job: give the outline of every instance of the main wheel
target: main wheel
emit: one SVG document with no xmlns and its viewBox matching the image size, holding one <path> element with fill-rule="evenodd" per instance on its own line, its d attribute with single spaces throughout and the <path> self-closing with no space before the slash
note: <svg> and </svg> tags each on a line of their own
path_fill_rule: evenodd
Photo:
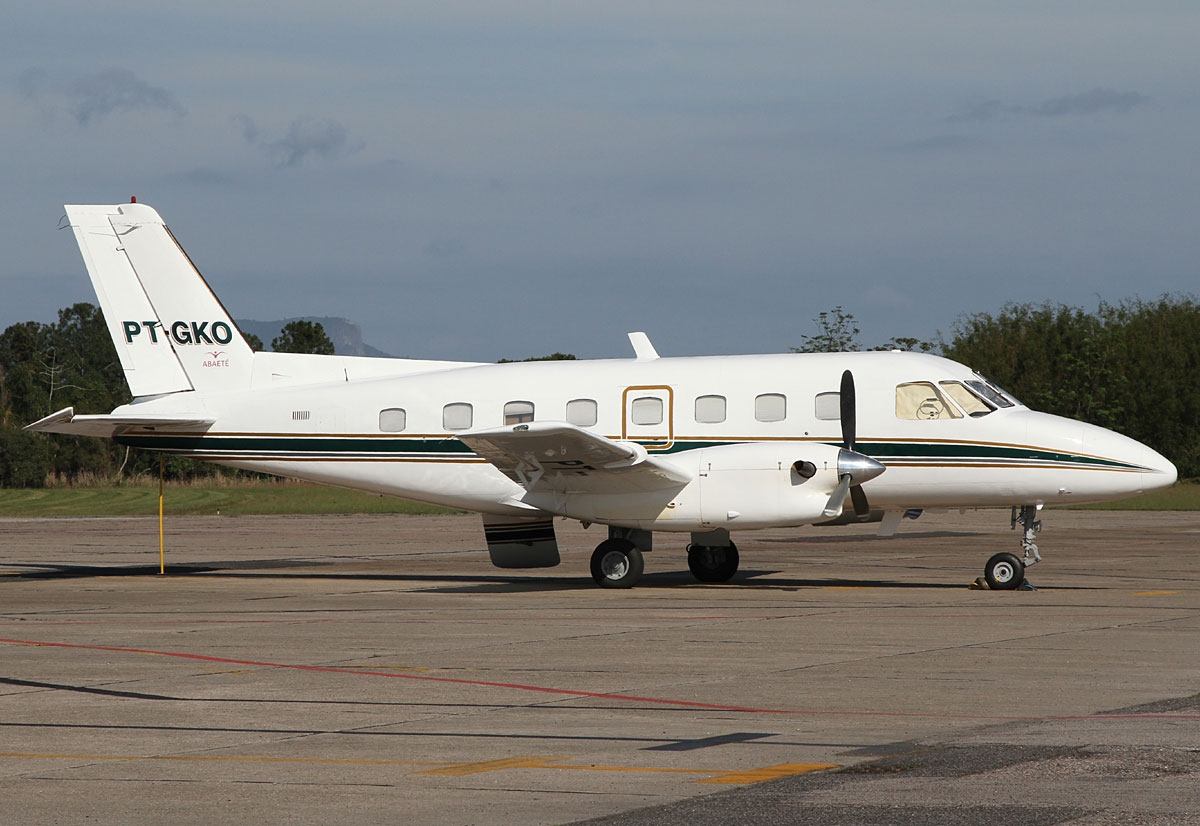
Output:
<svg viewBox="0 0 1200 826">
<path fill-rule="evenodd" d="M 699 582 L 716 583 L 729 581 L 737 571 L 740 560 L 736 546 L 732 542 L 726 547 L 695 545 L 688 545 L 688 567 Z"/>
<path fill-rule="evenodd" d="M 998 553 L 990 558 L 986 564 L 984 575 L 989 588 L 996 590 L 1015 590 L 1024 582 L 1025 566 L 1019 558 L 1010 553 Z"/>
<path fill-rule="evenodd" d="M 644 569 L 644 561 L 641 551 L 629 541 L 624 539 L 611 538 L 599 544 L 593 553 L 590 566 L 593 579 L 599 586 L 607 588 L 631 588 L 639 581 Z"/>
</svg>

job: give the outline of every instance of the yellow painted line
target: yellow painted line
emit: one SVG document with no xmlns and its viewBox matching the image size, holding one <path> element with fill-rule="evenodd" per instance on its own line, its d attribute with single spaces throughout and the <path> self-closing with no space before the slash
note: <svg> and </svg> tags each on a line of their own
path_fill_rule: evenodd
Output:
<svg viewBox="0 0 1200 826">
<path fill-rule="evenodd" d="M 625 766 L 585 765 L 566 765 L 556 764 L 545 767 L 557 770 L 580 771 L 620 772 L 633 773 L 667 773 L 690 774 L 702 774 L 706 775 L 713 774 L 715 770 L 709 769 L 671 768 L 665 767 Z"/>
<path fill-rule="evenodd" d="M 415 772 L 422 775 L 457 776 L 465 776 L 509 769 L 530 768 L 550 768 L 549 762 L 560 760 L 565 758 L 533 756 L 519 756 L 515 757 L 488 761 L 468 763 L 453 764 L 439 768 Z"/>
<path fill-rule="evenodd" d="M 836 764 L 785 763 L 753 770 L 729 773 L 697 781 L 699 783 L 714 783 L 736 785 L 757 783 L 784 777 L 838 768 Z"/>
<path fill-rule="evenodd" d="M 462 777 L 491 772 L 515 769 L 541 769 L 545 770 L 707 775 L 715 775 L 694 782 L 730 785 L 752 784 L 789 776 L 838 768 L 837 764 L 790 763 L 750 770 L 729 772 L 711 769 L 636 766 L 564 765 L 558 762 L 567 758 L 526 755 L 489 761 L 451 764 L 429 761 L 341 758 L 308 758 L 220 755 L 146 755 L 110 754 L 19 753 L 0 753 L 0 759 L 100 761 L 155 761 L 239 763 L 429 767 L 412 773 L 418 775 Z"/>
<path fill-rule="evenodd" d="M 1137 592 L 1133 595 L 1140 596 L 1174 595 L 1181 593 L 1175 590 L 1157 590 L 1155 591 L 1149 591 Z"/>
</svg>

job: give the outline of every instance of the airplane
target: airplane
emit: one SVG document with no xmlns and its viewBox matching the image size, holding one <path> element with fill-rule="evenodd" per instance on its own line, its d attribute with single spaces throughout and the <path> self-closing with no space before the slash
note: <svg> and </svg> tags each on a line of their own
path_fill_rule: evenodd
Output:
<svg viewBox="0 0 1200 826">
<path fill-rule="evenodd" d="M 603 588 L 630 588 L 640 580 L 655 532 L 689 533 L 688 567 L 701 583 L 722 583 L 734 578 L 741 560 L 732 533 L 756 529 L 880 520 L 882 536 L 925 509 L 1011 508 L 1011 527 L 1021 526 L 1021 555 L 1000 551 L 987 560 L 983 578 L 992 590 L 1016 590 L 1041 556 L 1036 542 L 1042 506 L 1116 500 L 1172 485 L 1178 474 L 1170 461 L 1142 443 L 1100 427 L 1035 411 L 969 367 L 931 354 L 894 351 L 682 357 L 660 357 L 644 332 L 629 333 L 633 359 L 480 363 L 254 352 L 158 213 L 146 204 L 66 206 L 65 221 L 74 231 L 134 400 L 102 416 L 66 408 L 26 427 L 30 431 L 110 437 L 121 444 L 257 471 L 479 512 L 492 564 L 503 569 L 546 568 L 560 563 L 553 519 L 566 518 L 609 528 L 590 558 L 591 577 Z"/>
</svg>

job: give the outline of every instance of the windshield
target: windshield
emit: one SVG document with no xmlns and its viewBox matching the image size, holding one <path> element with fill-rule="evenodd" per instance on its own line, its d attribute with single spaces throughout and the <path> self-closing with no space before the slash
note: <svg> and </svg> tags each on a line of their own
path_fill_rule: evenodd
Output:
<svg viewBox="0 0 1200 826">
<path fill-rule="evenodd" d="M 997 405 L 989 401 L 958 381 L 940 381 L 940 385 L 946 392 L 969 416 L 978 417 L 986 415 L 997 409 Z"/>
<path fill-rule="evenodd" d="M 1014 397 L 993 383 L 981 377 L 975 380 L 967 380 L 967 384 L 984 398 L 998 407 L 1005 408 L 1021 404 Z"/>
</svg>

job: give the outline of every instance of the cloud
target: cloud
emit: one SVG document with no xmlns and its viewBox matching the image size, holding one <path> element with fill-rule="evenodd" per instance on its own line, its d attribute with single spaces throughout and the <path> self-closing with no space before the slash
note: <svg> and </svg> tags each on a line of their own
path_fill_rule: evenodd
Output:
<svg viewBox="0 0 1200 826">
<path fill-rule="evenodd" d="M 947 117 L 946 121 L 952 123 L 982 123 L 1002 119 L 1009 115 L 1022 113 L 1022 107 L 1006 104 L 998 100 L 988 100 L 968 105 L 961 111 Z"/>
<path fill-rule="evenodd" d="M 1136 107 L 1149 101 L 1148 97 L 1136 92 L 1119 92 L 1108 89 L 1095 88 L 1084 93 L 1056 98 L 1044 102 L 1032 108 L 1030 114 L 1046 117 L 1055 117 L 1071 115 L 1090 115 L 1108 111 L 1120 113 L 1125 113 Z"/>
<path fill-rule="evenodd" d="M 1032 105 L 1013 104 L 998 100 L 989 100 L 973 103 L 945 119 L 951 123 L 979 123 L 1001 120 L 1010 117 L 1047 117 L 1088 116 L 1109 112 L 1123 114 L 1148 102 L 1150 98 L 1137 92 L 1122 92 L 1098 87 L 1082 93 L 1054 98 Z"/>
<path fill-rule="evenodd" d="M 262 150 L 282 167 L 297 167 L 310 157 L 316 157 L 328 161 L 339 160 L 355 154 L 366 146 L 362 140 L 351 140 L 345 126 L 337 120 L 307 116 L 298 117 L 290 123 L 283 137 L 273 140 L 266 137 L 256 121 L 243 113 L 232 116 L 232 121 L 239 127 L 246 142 Z"/>
<path fill-rule="evenodd" d="M 57 80 L 41 68 L 33 67 L 21 72 L 16 81 L 17 90 L 27 100 L 49 101 L 53 107 L 63 106 L 80 127 L 85 127 L 117 112 L 160 111 L 183 115 L 187 112 L 171 92 L 164 88 L 151 85 L 127 69 L 111 67 L 92 74 L 79 76 L 64 80 Z"/>
</svg>

